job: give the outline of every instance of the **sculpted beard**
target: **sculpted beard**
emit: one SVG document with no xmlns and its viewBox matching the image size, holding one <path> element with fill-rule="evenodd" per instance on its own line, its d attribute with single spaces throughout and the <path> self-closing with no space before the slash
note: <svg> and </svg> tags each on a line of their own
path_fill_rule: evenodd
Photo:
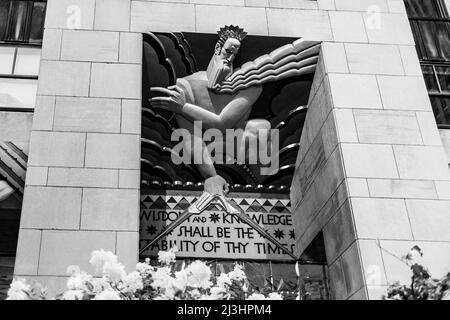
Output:
<svg viewBox="0 0 450 320">
<path fill-rule="evenodd" d="M 218 89 L 223 81 L 227 79 L 232 73 L 233 72 L 233 68 L 231 64 L 228 60 L 222 59 L 216 59 L 219 61 L 216 61 L 214 66 L 211 72 L 211 76 L 209 78 L 209 83 L 208 87 L 211 89 Z"/>
</svg>

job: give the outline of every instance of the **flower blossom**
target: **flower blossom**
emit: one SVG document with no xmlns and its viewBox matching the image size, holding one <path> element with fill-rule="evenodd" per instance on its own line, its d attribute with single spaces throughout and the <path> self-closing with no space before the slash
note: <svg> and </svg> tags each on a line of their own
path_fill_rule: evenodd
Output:
<svg viewBox="0 0 450 320">
<path fill-rule="evenodd" d="M 151 285 L 153 289 L 157 290 L 158 289 L 164 290 L 169 289 L 172 285 L 172 281 L 173 279 L 170 274 L 170 268 L 166 267 L 162 267 L 164 268 L 159 268 L 154 272 L 152 273 L 152 277 L 153 281 Z"/>
<path fill-rule="evenodd" d="M 26 294 L 30 292 L 31 288 L 26 282 L 26 279 L 20 278 L 18 279 L 13 279 L 9 289 L 8 294 L 7 300 L 28 300 L 29 298 L 30 297 Z"/>
<path fill-rule="evenodd" d="M 235 265 L 235 267 L 233 271 L 228 274 L 231 280 L 239 281 L 247 279 L 246 278 L 245 272 L 243 271 L 243 267 L 240 265 Z"/>
<path fill-rule="evenodd" d="M 106 290 L 111 289 L 111 286 L 108 278 L 104 276 L 105 277 L 99 278 L 93 278 L 90 283 L 91 283 L 93 287 L 92 292 L 96 294 L 100 293 Z"/>
<path fill-rule="evenodd" d="M 142 290 L 144 286 L 143 284 L 143 280 L 140 274 L 136 271 L 129 274 L 122 278 L 122 290 L 126 292 L 133 293 L 134 293 L 139 290 Z"/>
<path fill-rule="evenodd" d="M 174 288 L 175 289 L 181 291 L 185 291 L 188 284 L 188 274 L 186 269 L 184 269 L 180 271 L 175 273 L 175 280 L 174 278 L 172 283 Z"/>
<path fill-rule="evenodd" d="M 107 261 L 103 266 L 103 274 L 113 281 L 114 282 L 118 282 L 123 279 L 126 275 L 125 268 L 122 264 L 115 262 L 111 262 Z"/>
<path fill-rule="evenodd" d="M 87 290 L 87 288 L 86 283 L 88 283 L 92 281 L 92 276 L 89 275 L 85 273 L 75 273 L 68 279 L 67 284 L 67 288 L 70 290 Z"/>
<path fill-rule="evenodd" d="M 266 300 L 265 296 L 263 294 L 257 293 L 255 293 L 251 295 L 246 299 L 249 300 Z"/>
<path fill-rule="evenodd" d="M 279 293 L 273 292 L 274 293 L 270 293 L 267 299 L 270 300 L 283 300 L 283 298 Z"/>
<path fill-rule="evenodd" d="M 98 270 L 103 267 L 105 263 L 109 263 L 113 264 L 118 262 L 116 254 L 115 256 L 112 252 L 107 252 L 102 249 L 97 251 L 92 252 L 90 261 L 90 264 L 94 265 L 97 269 Z"/>
<path fill-rule="evenodd" d="M 209 267 L 204 263 L 200 261 L 195 261 L 186 269 L 188 274 L 188 286 L 196 288 L 200 288 L 207 289 L 211 287 L 212 283 L 210 280 L 212 273 Z"/>
<path fill-rule="evenodd" d="M 210 291 L 211 294 L 208 296 L 203 296 L 199 299 L 202 300 L 223 300 L 228 294 L 225 288 L 221 287 L 212 287 Z"/>
<path fill-rule="evenodd" d="M 175 262 L 176 260 L 176 254 L 178 251 L 178 250 L 177 246 L 174 246 L 174 247 L 167 251 L 160 251 L 158 254 L 158 260 L 161 264 L 165 265 L 169 265 Z"/>
<path fill-rule="evenodd" d="M 152 272 L 154 272 L 154 268 L 150 265 L 150 259 L 146 259 L 145 263 L 139 263 L 136 265 L 136 269 L 140 274 L 143 277 L 141 278 L 146 278 L 151 275 Z"/>
<path fill-rule="evenodd" d="M 190 293 L 190 294 L 192 298 L 192 299 L 196 300 L 195 299 L 201 298 L 201 294 L 198 289 L 193 289 L 195 290 L 191 290 Z"/>
<path fill-rule="evenodd" d="M 230 286 L 232 285 L 232 281 L 229 276 L 228 274 L 222 273 L 217 279 L 217 286 L 221 288 L 225 288 L 226 285 Z"/>
<path fill-rule="evenodd" d="M 121 298 L 119 292 L 109 289 L 98 294 L 93 300 L 121 300 Z"/>
<path fill-rule="evenodd" d="M 62 296 L 62 300 L 67 300 L 71 301 L 78 300 L 83 300 L 83 297 L 84 295 L 82 290 L 71 290 L 64 292 L 64 294 Z"/>
</svg>

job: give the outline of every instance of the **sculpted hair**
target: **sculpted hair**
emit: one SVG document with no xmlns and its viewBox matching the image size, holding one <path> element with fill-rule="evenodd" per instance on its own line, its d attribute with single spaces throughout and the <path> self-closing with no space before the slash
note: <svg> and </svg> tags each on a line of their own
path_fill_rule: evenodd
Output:
<svg viewBox="0 0 450 320">
<path fill-rule="evenodd" d="M 241 42 L 245 39 L 248 33 L 243 30 L 245 29 L 240 28 L 237 26 L 229 25 L 231 26 L 226 26 L 222 28 L 218 31 L 219 39 L 216 45 L 215 49 L 215 53 L 218 55 L 223 47 L 223 46 L 228 39 L 231 38 L 239 40 Z"/>
</svg>

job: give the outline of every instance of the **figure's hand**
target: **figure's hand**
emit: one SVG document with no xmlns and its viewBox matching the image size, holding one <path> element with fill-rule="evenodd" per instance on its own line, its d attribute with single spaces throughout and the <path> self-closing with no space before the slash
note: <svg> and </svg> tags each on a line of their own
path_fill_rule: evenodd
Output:
<svg viewBox="0 0 450 320">
<path fill-rule="evenodd" d="M 155 108 L 161 108 L 175 113 L 179 113 L 186 104 L 186 96 L 184 91 L 179 86 L 175 85 L 167 88 L 156 87 L 150 89 L 152 93 L 165 95 L 165 97 L 157 97 L 149 99 L 151 106 Z"/>
<path fill-rule="evenodd" d="M 229 191 L 228 183 L 227 183 L 225 179 L 218 175 L 215 176 L 210 178 L 205 181 L 205 191 L 213 195 L 226 195 Z"/>
</svg>

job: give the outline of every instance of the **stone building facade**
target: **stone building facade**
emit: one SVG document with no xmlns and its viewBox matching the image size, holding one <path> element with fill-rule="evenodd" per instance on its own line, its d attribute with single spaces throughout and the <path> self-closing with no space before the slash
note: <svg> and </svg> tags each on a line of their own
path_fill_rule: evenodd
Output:
<svg viewBox="0 0 450 320">
<path fill-rule="evenodd" d="M 69 265 L 78 265 L 87 270 L 90 251 L 101 248 L 115 252 L 130 270 L 138 262 L 139 236 L 142 79 L 142 32 L 165 32 L 215 33 L 222 25 L 242 25 L 250 35 L 300 38 L 321 42 L 321 51 L 310 94 L 307 113 L 290 194 L 294 215 L 297 251 L 299 256 L 322 230 L 326 250 L 331 296 L 335 299 L 379 299 L 390 281 L 408 281 L 408 269 L 392 255 L 401 256 L 417 243 L 424 249 L 426 261 L 436 277 L 446 273 L 450 264 L 450 169 L 449 131 L 438 130 L 422 73 L 404 3 L 400 0 L 177 0 L 170 1 L 118 0 L 48 0 L 36 101 L 33 115 L 15 116 L 16 121 L 2 120 L 1 127 L 11 127 L 7 134 L 17 133 L 25 143 L 29 143 L 29 154 L 14 274 L 37 280 L 57 291 L 64 286 Z M 13 129 L 24 130 L 24 123 L 32 124 L 29 137 Z"/>
</svg>

